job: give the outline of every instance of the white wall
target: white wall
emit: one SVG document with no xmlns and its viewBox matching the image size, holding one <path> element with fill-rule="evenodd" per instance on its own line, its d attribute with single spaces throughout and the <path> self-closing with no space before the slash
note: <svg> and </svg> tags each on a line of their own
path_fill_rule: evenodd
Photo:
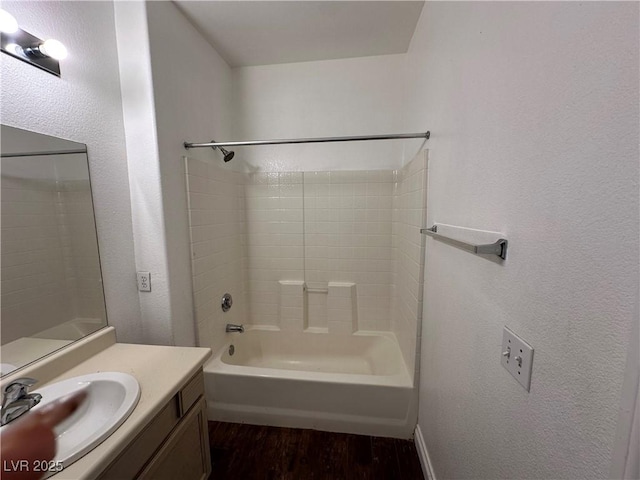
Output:
<svg viewBox="0 0 640 480">
<path fill-rule="evenodd" d="M 127 145 L 129 156 L 133 218 L 136 246 L 136 268 L 151 272 L 152 291 L 140 295 L 146 342 L 180 345 L 194 345 L 196 340 L 192 292 L 186 193 L 183 156 L 188 153 L 183 147 L 184 140 L 201 141 L 216 133 L 227 136 L 231 124 L 227 114 L 230 91 L 230 69 L 217 53 L 170 2 L 116 2 L 116 13 Z M 191 156 L 210 161 L 219 160 L 212 151 L 190 151 Z"/>
<path fill-rule="evenodd" d="M 166 229 L 166 249 L 174 342 L 178 345 L 194 344 L 195 328 L 191 279 L 187 199 L 183 156 L 188 154 L 205 160 L 220 162 L 217 152 L 206 150 L 187 152 L 183 146 L 183 141 L 206 141 L 213 135 L 228 137 L 231 127 L 229 115 L 229 104 L 231 92 L 231 71 L 226 63 L 215 50 L 186 19 L 172 2 L 149 2 L 147 6 L 154 99 L 156 111 L 157 141 L 159 156 L 164 218 Z"/>
<path fill-rule="evenodd" d="M 232 112 L 234 120 L 233 139 L 221 137 L 217 141 L 317 137 L 397 133 L 401 131 L 402 79 L 403 55 L 386 55 L 358 58 L 237 68 L 233 70 L 233 97 Z M 331 144 L 289 145 L 250 147 L 237 147 L 234 162 L 247 164 L 251 167 L 268 171 L 367 170 L 398 168 L 402 163 L 402 141 L 380 141 Z"/>
<path fill-rule="evenodd" d="M 473 3 L 426 2 L 408 56 L 407 129 L 431 128 L 428 221 L 503 232 L 510 241 L 508 257 L 503 266 L 431 239 L 427 240 L 419 421 L 437 478 L 606 478 L 609 471 L 626 355 L 633 322 L 637 322 L 639 249 L 638 146 L 638 3 Z M 500 346 L 504 324 L 535 347 L 531 392 L 526 392 L 500 365 Z"/>
<path fill-rule="evenodd" d="M 36 35 L 60 39 L 67 47 L 70 55 L 61 63 L 62 77 L 57 77 L 3 54 L 0 58 L 2 81 L 0 108 L 2 123 L 87 144 L 104 281 L 109 323 L 116 327 L 119 341 L 135 342 L 142 340 L 139 303 L 135 285 L 134 264 L 134 252 L 129 191 L 114 23 L 113 6 L 111 2 L 49 2 L 3 1 L 2 8 L 13 14 L 24 29 Z"/>
<path fill-rule="evenodd" d="M 128 158 L 130 189 L 135 247 L 135 270 L 151 273 L 151 292 L 139 292 L 144 342 L 154 344 L 174 344 L 166 242 L 166 221 L 164 217 L 155 110 L 150 59 L 146 8 L 143 2 L 115 2 L 115 11 L 124 122 Z"/>
</svg>

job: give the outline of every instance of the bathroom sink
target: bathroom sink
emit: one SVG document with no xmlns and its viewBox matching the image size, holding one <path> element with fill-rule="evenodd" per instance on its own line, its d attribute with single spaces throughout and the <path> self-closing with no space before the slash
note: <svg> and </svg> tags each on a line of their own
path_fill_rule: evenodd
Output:
<svg viewBox="0 0 640 480">
<path fill-rule="evenodd" d="M 140 395 L 140 389 L 137 381 L 132 375 L 116 372 L 102 372 L 70 378 L 33 391 L 42 395 L 42 401 L 31 410 L 35 411 L 61 397 L 81 389 L 87 389 L 88 397 L 74 414 L 55 428 L 57 447 L 57 453 L 54 461 L 57 469 L 68 466 L 97 446 L 114 432 L 127 418 L 137 405 Z M 53 470 L 50 475 L 57 473 Z"/>
</svg>

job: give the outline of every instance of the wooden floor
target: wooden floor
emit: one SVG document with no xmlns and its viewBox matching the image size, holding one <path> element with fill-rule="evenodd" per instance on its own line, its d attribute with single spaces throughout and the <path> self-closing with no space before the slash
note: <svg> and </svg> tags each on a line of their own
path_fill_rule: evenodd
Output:
<svg viewBox="0 0 640 480">
<path fill-rule="evenodd" d="M 420 464 L 413 441 L 347 434 L 331 433 L 309 430 L 258 426 L 218 422 L 208 422 L 212 464 L 211 479 L 265 480 L 269 479 L 306 480 L 322 479 L 331 480 L 354 480 L 359 479 L 404 480 L 423 479 Z"/>
</svg>

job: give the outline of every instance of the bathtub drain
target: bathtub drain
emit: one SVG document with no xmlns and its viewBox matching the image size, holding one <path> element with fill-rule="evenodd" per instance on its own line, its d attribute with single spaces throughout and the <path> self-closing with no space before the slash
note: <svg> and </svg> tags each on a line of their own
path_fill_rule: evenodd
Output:
<svg viewBox="0 0 640 480">
<path fill-rule="evenodd" d="M 229 348 L 228 352 L 230 356 L 233 356 L 235 351 L 235 348 L 233 344 L 229 346 Z"/>
</svg>

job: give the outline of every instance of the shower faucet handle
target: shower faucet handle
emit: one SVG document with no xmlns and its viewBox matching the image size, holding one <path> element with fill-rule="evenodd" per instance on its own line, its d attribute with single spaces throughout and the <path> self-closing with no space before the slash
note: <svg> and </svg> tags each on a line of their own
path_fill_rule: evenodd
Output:
<svg viewBox="0 0 640 480">
<path fill-rule="evenodd" d="M 231 295 L 229 293 L 225 293 L 222 298 L 221 303 L 221 308 L 223 312 L 226 312 L 230 310 L 233 304 L 233 300 Z"/>
</svg>

